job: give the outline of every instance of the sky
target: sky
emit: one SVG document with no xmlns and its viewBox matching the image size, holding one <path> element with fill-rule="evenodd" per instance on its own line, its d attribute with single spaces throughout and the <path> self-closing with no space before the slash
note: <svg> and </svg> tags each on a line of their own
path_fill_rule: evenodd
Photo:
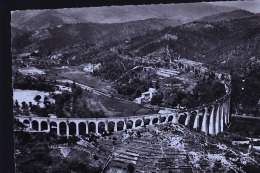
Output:
<svg viewBox="0 0 260 173">
<path fill-rule="evenodd" d="M 176 20 L 188 21 L 201 18 L 206 15 L 210 15 L 212 9 L 204 10 L 208 7 L 198 5 L 201 3 L 188 3 L 184 4 L 169 4 L 147 5 L 143 5 L 135 6 L 131 5 L 123 6 L 101 7 L 76 8 L 60 9 L 56 10 L 63 14 L 82 19 L 87 22 L 106 23 L 120 23 L 124 22 L 140 20 L 144 20 L 150 18 L 172 18 Z M 228 1 L 206 2 L 202 3 L 205 5 L 207 3 L 213 5 L 235 7 L 249 11 L 255 13 L 260 13 L 260 0 Z M 23 23 L 28 19 L 42 12 L 44 10 L 26 10 L 24 11 L 20 11 L 21 13 L 12 16 L 12 20 L 17 17 L 16 23 Z"/>
<path fill-rule="evenodd" d="M 230 1 L 226 2 L 228 1 L 212 2 L 208 2 L 208 3 L 216 5 L 227 6 L 237 7 L 254 13 L 260 13 L 260 0 L 248 0 L 242 1 L 238 0 L 240 1 Z"/>
</svg>

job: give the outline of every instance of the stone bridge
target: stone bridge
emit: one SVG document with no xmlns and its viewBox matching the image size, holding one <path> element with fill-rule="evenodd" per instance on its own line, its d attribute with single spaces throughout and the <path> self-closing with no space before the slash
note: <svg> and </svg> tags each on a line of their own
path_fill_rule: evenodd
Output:
<svg viewBox="0 0 260 173">
<path fill-rule="evenodd" d="M 123 117 L 94 118 L 63 118 L 41 117 L 17 116 L 15 118 L 29 127 L 31 131 L 38 132 L 54 132 L 58 135 L 64 135 L 68 136 L 72 135 L 76 135 L 76 136 L 89 134 L 90 132 L 97 133 L 101 133 L 101 134 L 105 131 L 110 132 L 121 131 L 127 129 L 134 129 L 140 127 L 138 126 L 151 125 L 171 122 L 174 124 L 182 124 L 188 127 L 197 131 L 200 131 L 206 134 L 215 135 L 219 133 L 224 131 L 227 126 L 230 122 L 230 95 L 231 91 L 229 85 L 230 84 L 225 83 L 227 94 L 220 99 L 212 103 L 195 108 L 187 110 L 181 110 L 167 114 L 158 114 L 146 115 Z"/>
</svg>

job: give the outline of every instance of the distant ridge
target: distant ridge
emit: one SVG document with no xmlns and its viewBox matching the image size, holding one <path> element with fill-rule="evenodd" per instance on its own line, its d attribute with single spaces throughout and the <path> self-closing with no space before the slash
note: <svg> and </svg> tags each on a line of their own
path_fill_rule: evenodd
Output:
<svg viewBox="0 0 260 173">
<path fill-rule="evenodd" d="M 255 14 L 245 10 L 237 10 L 230 12 L 226 12 L 218 14 L 216 14 L 204 17 L 200 19 L 199 20 L 199 21 L 210 22 L 214 22 L 230 20 L 242 18 L 249 17 L 255 15 Z"/>
<path fill-rule="evenodd" d="M 184 23 L 196 20 L 206 16 L 226 12 L 237 10 L 237 8 L 231 7 L 219 6 L 213 5 L 206 3 L 188 3 L 184 4 L 170 4 L 148 5 L 143 5 L 135 6 L 131 5 L 125 6 L 98 7 L 78 8 L 63 9 L 49 10 L 34 10 L 16 11 L 12 12 L 11 16 L 11 26 L 24 30 L 31 31 L 36 31 L 42 29 L 59 25 L 67 24 L 84 23 L 124 23 L 128 22 L 159 18 L 173 20 L 178 21 Z"/>
<path fill-rule="evenodd" d="M 18 17 L 19 18 L 13 17 L 12 19 L 12 23 L 11 21 L 12 26 L 23 30 L 31 31 L 35 31 L 51 27 L 66 24 L 85 23 L 86 21 L 60 13 L 58 11 L 54 10 L 42 10 L 42 11 L 31 14 L 25 14 Z M 14 12 L 12 15 L 16 16 L 18 12 Z M 20 22 L 20 20 L 23 20 L 23 22 Z M 28 12 L 26 13 L 30 13 L 32 12 Z M 28 16 L 30 17 L 25 17 Z"/>
<path fill-rule="evenodd" d="M 61 13 L 68 14 L 68 13 L 72 16 L 96 23 L 119 23 L 139 20 L 143 20 L 151 18 L 165 18 L 177 20 L 181 20 L 186 22 L 196 20 L 202 17 L 210 15 L 215 14 L 237 10 L 239 8 L 222 6 L 213 5 L 206 3 L 181 3 L 179 4 L 168 4 L 146 5 L 141 5 L 135 6 L 131 5 L 123 6 L 114 6 L 98 8 L 93 7 L 91 8 L 66 9 L 66 11 L 61 9 L 57 10 Z"/>
</svg>

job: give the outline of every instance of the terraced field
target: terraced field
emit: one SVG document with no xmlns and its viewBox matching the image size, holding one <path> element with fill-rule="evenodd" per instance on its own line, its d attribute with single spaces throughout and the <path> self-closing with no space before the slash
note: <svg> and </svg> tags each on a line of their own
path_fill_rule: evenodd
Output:
<svg viewBox="0 0 260 173">
<path fill-rule="evenodd" d="M 135 136 L 134 137 L 130 137 L 123 141 L 124 142 L 117 147 L 113 154 L 113 158 L 108 167 L 106 172 L 112 172 L 117 169 L 119 170 L 126 169 L 128 164 L 133 164 L 137 172 L 167 172 L 171 171 L 176 172 L 190 172 L 192 169 L 192 165 L 188 161 L 189 157 L 185 150 L 182 139 L 179 135 L 179 137 L 172 133 L 168 133 L 172 135 L 163 134 L 163 135 L 157 136 L 158 132 L 154 131 L 152 127 L 145 129 L 141 129 L 141 137 L 139 138 Z"/>
<path fill-rule="evenodd" d="M 127 168 L 131 163 L 134 167 L 136 173 L 167 173 L 172 172 L 177 173 L 196 172 L 222 172 L 237 171 L 241 169 L 238 165 L 243 162 L 243 164 L 250 164 L 255 163 L 255 160 L 249 155 L 245 153 L 241 155 L 241 150 L 220 142 L 214 137 L 206 136 L 188 129 L 181 125 L 166 124 L 162 124 L 159 126 L 150 126 L 143 128 L 135 129 L 133 135 L 125 134 L 125 132 L 119 132 L 117 143 L 113 146 L 106 146 L 107 149 L 111 151 L 111 147 L 113 148 L 113 152 L 112 157 L 103 171 L 107 173 L 127 173 Z M 227 153 L 233 153 L 238 160 L 235 160 L 229 157 Z M 138 136 L 138 131 L 142 134 Z"/>
</svg>

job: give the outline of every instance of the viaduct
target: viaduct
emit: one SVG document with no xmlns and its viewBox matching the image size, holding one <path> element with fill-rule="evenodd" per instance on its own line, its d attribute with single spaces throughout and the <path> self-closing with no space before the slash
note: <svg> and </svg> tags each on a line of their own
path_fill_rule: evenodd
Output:
<svg viewBox="0 0 260 173">
<path fill-rule="evenodd" d="M 216 135 L 219 133 L 224 131 L 227 126 L 230 122 L 230 88 L 226 83 L 227 94 L 218 100 L 212 103 L 195 108 L 187 110 L 180 110 L 172 113 L 166 114 L 158 114 L 146 115 L 123 117 L 95 118 L 63 118 L 41 117 L 17 116 L 15 118 L 26 125 L 35 132 L 47 132 L 54 131 L 58 135 L 76 135 L 76 136 L 88 134 L 91 132 L 96 133 L 103 133 L 104 131 L 111 132 L 119 131 L 127 129 L 134 129 L 140 126 L 158 124 L 170 122 L 174 124 L 182 124 L 188 127 L 197 131 L 200 131 L 208 135 Z"/>
</svg>

